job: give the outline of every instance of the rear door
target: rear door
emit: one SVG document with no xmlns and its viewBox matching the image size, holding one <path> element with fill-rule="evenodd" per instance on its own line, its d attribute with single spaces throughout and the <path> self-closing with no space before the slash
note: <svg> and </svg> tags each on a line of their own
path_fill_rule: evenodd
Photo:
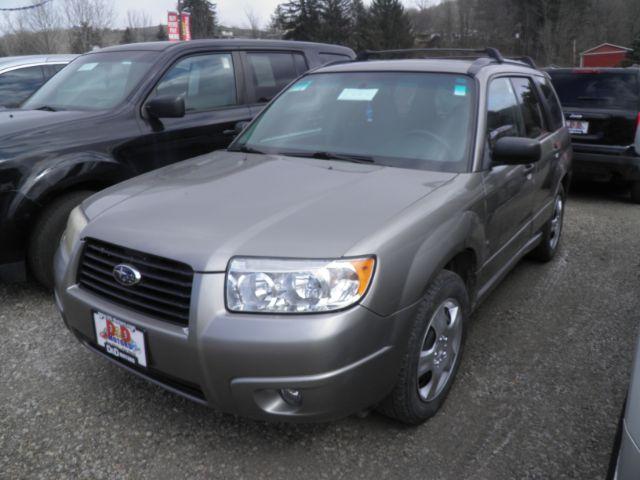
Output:
<svg viewBox="0 0 640 480">
<path fill-rule="evenodd" d="M 555 88 L 560 98 L 574 142 L 580 144 L 627 147 L 633 144 L 640 111 L 640 85 L 637 69 L 595 70 L 567 70 L 549 71 Z"/>
<path fill-rule="evenodd" d="M 145 158 L 146 169 L 156 168 L 217 150 L 226 148 L 233 138 L 224 132 L 233 129 L 237 122 L 250 120 L 251 114 L 246 102 L 238 73 L 241 63 L 236 53 L 228 52 L 218 52 L 198 53 L 181 58 L 170 67 L 153 89 L 147 100 L 158 96 L 184 96 L 186 111 L 184 118 L 173 118 L 161 119 L 160 123 L 145 119 L 144 128 L 148 131 L 136 144 L 135 149 L 138 156 Z"/>
<path fill-rule="evenodd" d="M 305 56 L 302 52 L 290 51 L 248 51 L 242 53 L 249 106 L 253 115 L 259 113 L 265 105 L 292 81 L 307 71 L 309 67 Z"/>
</svg>

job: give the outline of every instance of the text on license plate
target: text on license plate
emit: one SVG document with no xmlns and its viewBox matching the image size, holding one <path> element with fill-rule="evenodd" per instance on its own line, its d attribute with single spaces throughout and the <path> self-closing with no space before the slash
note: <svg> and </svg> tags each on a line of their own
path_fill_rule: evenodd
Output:
<svg viewBox="0 0 640 480">
<path fill-rule="evenodd" d="M 146 367 L 147 363 L 144 332 L 130 324 L 103 313 L 99 312 L 93 312 L 93 318 L 95 327 L 97 344 L 102 348 L 110 355 L 135 365 Z"/>
<path fill-rule="evenodd" d="M 571 134 L 587 134 L 589 129 L 589 122 L 584 121 L 568 120 L 568 127 Z"/>
</svg>

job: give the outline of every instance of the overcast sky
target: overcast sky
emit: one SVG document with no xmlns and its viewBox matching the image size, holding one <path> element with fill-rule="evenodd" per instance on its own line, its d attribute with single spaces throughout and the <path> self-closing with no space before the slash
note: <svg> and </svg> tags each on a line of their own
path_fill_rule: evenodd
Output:
<svg viewBox="0 0 640 480">
<path fill-rule="evenodd" d="M 246 10 L 252 10 L 260 18 L 263 25 L 268 23 L 271 15 L 279 3 L 283 3 L 285 0 L 215 0 L 220 21 L 222 24 L 230 26 L 246 26 Z M 166 12 L 175 8 L 176 0 L 114 0 L 117 12 L 120 14 L 119 20 L 120 27 L 126 25 L 126 10 L 143 10 L 149 13 L 152 17 L 154 24 L 162 23 L 166 23 Z M 415 0 L 402 0 L 406 6 L 415 6 Z"/>
</svg>

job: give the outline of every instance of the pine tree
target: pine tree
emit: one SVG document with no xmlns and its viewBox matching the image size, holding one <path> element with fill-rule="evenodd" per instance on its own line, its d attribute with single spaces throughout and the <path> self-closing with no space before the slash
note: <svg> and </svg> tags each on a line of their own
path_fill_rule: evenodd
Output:
<svg viewBox="0 0 640 480">
<path fill-rule="evenodd" d="M 288 39 L 306 41 L 316 41 L 321 40 L 320 9 L 319 0 L 291 0 L 283 4 L 282 3 L 277 22 L 284 33 L 283 38 Z"/>
<path fill-rule="evenodd" d="M 191 15 L 191 30 L 192 38 L 196 39 L 201 38 L 215 38 L 217 31 L 217 24 L 216 5 L 208 0 L 178 0 L 177 7 L 179 11 L 188 11 Z"/>
<path fill-rule="evenodd" d="M 388 49 L 409 48 L 414 45 L 414 37 L 412 31 L 410 20 L 400 0 L 373 0 L 370 9 L 371 21 L 374 47 L 380 49 Z"/>
<path fill-rule="evenodd" d="M 349 13 L 351 18 L 352 28 L 352 32 L 349 38 L 348 45 L 356 51 L 360 51 L 371 48 L 373 47 L 372 43 L 371 24 L 369 12 L 363 2 L 363 0 L 352 0 Z"/>
<path fill-rule="evenodd" d="M 133 32 L 131 28 L 127 27 L 124 31 L 122 37 L 120 41 L 120 44 L 127 44 L 134 43 L 135 41 L 135 37 Z"/>
<path fill-rule="evenodd" d="M 319 4 L 321 25 L 320 34 L 320 39 L 324 42 L 338 44 L 346 44 L 351 34 L 352 26 L 350 12 L 350 0 L 321 0 Z"/>
<path fill-rule="evenodd" d="M 168 35 L 164 25 L 160 24 L 159 23 L 158 28 L 156 34 L 156 40 L 160 41 L 164 41 L 168 40 Z"/>
</svg>

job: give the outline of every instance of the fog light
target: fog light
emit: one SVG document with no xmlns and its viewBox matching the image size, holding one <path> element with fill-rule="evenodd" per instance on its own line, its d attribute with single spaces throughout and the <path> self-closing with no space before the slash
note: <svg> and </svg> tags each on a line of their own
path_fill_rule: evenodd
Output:
<svg viewBox="0 0 640 480">
<path fill-rule="evenodd" d="M 280 390 L 280 394 L 283 400 L 288 404 L 292 406 L 300 406 L 302 402 L 303 396 L 301 390 L 285 388 Z"/>
</svg>

